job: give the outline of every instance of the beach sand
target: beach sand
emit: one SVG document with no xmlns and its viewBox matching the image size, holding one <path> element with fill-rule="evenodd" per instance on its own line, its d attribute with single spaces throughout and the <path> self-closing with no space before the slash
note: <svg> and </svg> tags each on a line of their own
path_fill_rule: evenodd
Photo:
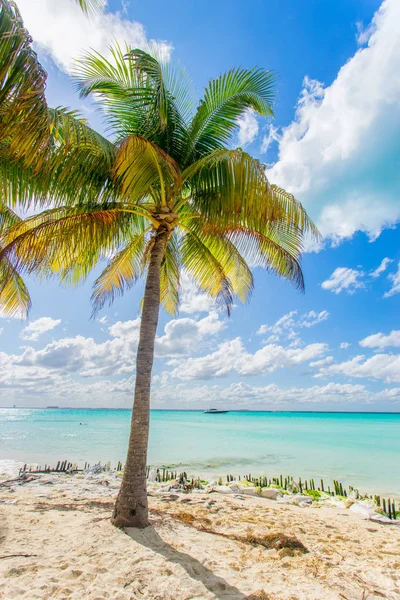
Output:
<svg viewBox="0 0 400 600">
<path fill-rule="evenodd" d="M 220 494 L 168 494 L 149 498 L 152 527 L 142 531 L 115 529 L 108 520 L 119 483 L 99 477 L 44 475 L 39 480 L 10 488 L 0 488 L 0 598 L 101 600 L 162 599 L 175 600 L 220 599 L 328 600 L 332 599 L 363 600 L 378 598 L 400 599 L 400 527 L 373 523 L 348 510 L 333 508 L 304 508 L 282 505 L 274 501 L 251 497 L 224 496 Z M 281 533 L 297 538 L 309 552 L 272 547 L 268 548 L 255 544 L 254 537 Z M 27 554 L 31 556 L 10 557 L 15 554 Z"/>
</svg>

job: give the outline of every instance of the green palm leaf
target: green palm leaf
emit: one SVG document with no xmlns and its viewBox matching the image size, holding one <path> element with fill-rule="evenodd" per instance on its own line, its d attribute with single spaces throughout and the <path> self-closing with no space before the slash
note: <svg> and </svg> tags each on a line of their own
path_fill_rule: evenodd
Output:
<svg viewBox="0 0 400 600">
<path fill-rule="evenodd" d="M 248 109 L 252 109 L 262 116 L 273 116 L 272 105 L 274 97 L 274 74 L 270 71 L 254 68 L 250 70 L 242 69 L 233 69 L 210 82 L 205 92 L 204 98 L 200 103 L 191 125 L 189 135 L 190 141 L 187 151 L 187 160 L 192 161 L 215 149 L 228 145 L 238 127 L 237 119 Z"/>
</svg>

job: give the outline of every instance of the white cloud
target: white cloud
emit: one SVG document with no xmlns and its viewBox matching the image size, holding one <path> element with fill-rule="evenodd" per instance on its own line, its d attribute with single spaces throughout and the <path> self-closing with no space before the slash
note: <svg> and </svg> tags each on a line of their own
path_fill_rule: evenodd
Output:
<svg viewBox="0 0 400 600">
<path fill-rule="evenodd" d="M 156 340 L 156 352 L 157 356 L 177 356 L 197 353 L 200 347 L 199 344 L 203 339 L 216 334 L 224 328 L 224 323 L 220 321 L 217 312 L 212 312 L 206 317 L 200 320 L 196 320 L 189 318 L 184 318 L 173 320 L 167 323 L 165 327 L 165 334 Z"/>
<path fill-rule="evenodd" d="M 299 322 L 299 327 L 304 327 L 309 328 L 322 322 L 328 319 L 329 315 L 329 311 L 324 310 L 317 313 L 313 310 L 305 314 L 304 314 Z"/>
<path fill-rule="evenodd" d="M 97 343 L 94 339 L 82 336 L 68 337 L 54 341 L 37 350 L 30 346 L 25 348 L 20 356 L 14 355 L 10 357 L 11 365 L 38 370 L 48 370 L 51 374 L 76 374 L 82 377 L 106 377 L 134 372 L 135 366 L 135 358 L 139 337 L 141 320 L 117 321 L 108 328 L 110 338 L 102 343 Z M 218 313 L 214 312 L 199 320 L 187 318 L 172 320 L 166 324 L 163 335 L 155 339 L 155 354 L 159 357 L 172 357 L 188 355 L 209 348 L 211 339 L 224 328 L 224 322 L 219 320 Z M 54 327 L 60 320 L 51 324 L 41 319 L 24 329 L 25 339 L 34 340 L 42 333 Z"/>
<path fill-rule="evenodd" d="M 334 360 L 335 359 L 331 356 L 327 356 L 326 358 L 316 361 L 308 363 L 312 367 L 318 367 L 318 368 L 332 363 Z"/>
<path fill-rule="evenodd" d="M 133 47 L 157 46 L 160 53 L 168 57 L 172 47 L 167 42 L 156 42 L 147 38 L 145 29 L 142 24 L 128 20 L 118 13 L 104 13 L 93 16 L 89 19 L 79 8 L 75 0 L 18 0 L 18 6 L 23 17 L 24 23 L 38 46 L 52 57 L 58 66 L 70 74 L 73 61 L 81 55 L 83 50 L 95 50 L 103 54 L 108 54 L 108 48 L 114 41 L 125 42 Z M 103 0 L 104 8 L 108 2 Z"/>
<path fill-rule="evenodd" d="M 36 341 L 42 334 L 52 330 L 61 323 L 61 319 L 54 319 L 50 317 L 42 317 L 38 319 L 29 323 L 22 331 L 20 336 L 23 340 Z"/>
<path fill-rule="evenodd" d="M 174 364 L 175 368 L 170 374 L 182 380 L 206 379 L 223 376 L 233 372 L 243 376 L 258 375 L 273 372 L 279 369 L 293 367 L 323 355 L 327 348 L 326 344 L 320 343 L 310 344 L 302 348 L 286 348 L 273 344 L 269 344 L 260 349 L 253 354 L 247 352 L 243 345 L 242 341 L 239 337 L 220 344 L 217 350 L 207 355 L 199 357 L 192 357 Z"/>
<path fill-rule="evenodd" d="M 351 345 L 351 344 L 347 342 L 344 342 L 340 343 L 340 348 L 343 349 L 348 349 Z"/>
<path fill-rule="evenodd" d="M 383 272 L 385 272 L 388 266 L 393 260 L 387 257 L 382 260 L 382 261 L 380 265 L 374 270 L 370 273 L 371 278 L 376 278 L 380 276 Z"/>
<path fill-rule="evenodd" d="M 355 269 L 342 267 L 337 268 L 328 279 L 321 284 L 322 288 L 331 291 L 336 294 L 346 291 L 347 293 L 352 294 L 358 289 L 366 288 L 366 283 L 370 284 L 387 270 L 388 266 L 393 260 L 386 257 L 381 262 L 379 266 L 375 269 L 365 272 L 359 269 Z M 383 296 L 388 297 L 400 291 L 400 262 L 399 264 L 399 273 L 389 275 L 388 278 L 394 282 L 393 288 Z"/>
<path fill-rule="evenodd" d="M 300 388 L 296 387 L 281 387 L 275 384 L 265 386 L 255 387 L 241 382 L 233 384 L 220 393 L 222 399 L 229 402 L 229 406 L 241 408 L 250 405 L 254 408 L 264 408 L 270 406 L 294 406 L 298 404 L 334 404 L 338 403 L 349 404 L 362 404 L 379 403 L 383 401 L 396 402 L 400 401 L 400 388 L 385 389 L 379 392 L 369 392 L 364 385 L 344 384 L 340 384 L 331 382 L 323 386 L 313 386 Z"/>
<path fill-rule="evenodd" d="M 379 333 L 371 335 L 363 339 L 359 342 L 361 347 L 377 348 L 396 347 L 400 347 L 400 330 L 393 330 L 387 335 L 382 334 L 384 333 Z"/>
<path fill-rule="evenodd" d="M 363 273 L 354 269 L 348 268 L 340 267 L 335 269 L 331 276 L 321 284 L 322 289 L 328 290 L 336 294 L 340 294 L 343 290 L 352 295 L 357 289 L 365 287 L 362 281 L 360 280 L 363 275 Z"/>
<path fill-rule="evenodd" d="M 201 385 L 192 385 L 197 379 L 207 380 L 227 374 L 244 378 L 250 375 L 260 375 L 307 364 L 319 370 L 318 375 L 346 375 L 350 377 L 371 377 L 395 381 L 400 370 L 395 357 L 380 355 L 379 363 L 367 362 L 363 356 L 336 366 L 331 357 L 322 358 L 327 348 L 325 344 L 311 344 L 302 348 L 283 347 L 275 344 L 270 344 L 253 353 L 246 351 L 240 338 L 221 343 L 216 351 L 205 356 L 183 359 L 178 357 L 187 351 L 191 356 L 193 349 L 193 339 L 196 352 L 217 335 L 223 325 L 215 312 L 202 319 L 179 319 L 170 321 L 156 342 L 156 351 L 161 357 L 172 356 L 168 363 L 172 370 L 166 370 L 153 377 L 152 406 L 162 408 L 174 407 L 201 408 L 210 404 L 230 408 L 261 408 L 276 407 L 293 408 L 304 403 L 314 403 L 328 406 L 336 403 L 366 405 L 400 401 L 400 387 L 374 392 L 368 391 L 364 384 L 336 383 L 330 382 L 323 386 L 283 387 L 274 384 L 252 387 L 240 381 L 227 387 L 212 385 L 208 381 Z M 19 356 L 0 352 L 0 398 L 3 404 L 15 404 L 26 406 L 44 406 L 55 403 L 62 406 L 130 407 L 135 383 L 134 369 L 140 319 L 124 322 L 120 321 L 108 327 L 110 337 L 103 344 L 82 336 L 60 339 L 37 350 L 27 347 Z M 92 377 L 102 377 L 99 381 Z"/>
<path fill-rule="evenodd" d="M 238 140 L 239 146 L 243 147 L 243 148 L 252 143 L 256 138 L 258 134 L 259 130 L 259 126 L 256 114 L 252 109 L 248 109 L 242 116 L 238 118 L 237 122 L 239 126 L 238 136 Z"/>
<path fill-rule="evenodd" d="M 140 318 L 133 320 L 123 321 L 119 321 L 109 327 L 109 332 L 112 337 L 124 339 L 132 343 L 137 343 L 139 338 L 140 322 Z"/>
<path fill-rule="evenodd" d="M 376 31 L 376 26 L 375 21 L 371 22 L 366 28 L 362 22 L 358 21 L 356 24 L 357 33 L 356 37 L 357 43 L 361 46 L 367 44 L 372 35 Z"/>
<path fill-rule="evenodd" d="M 391 280 L 393 284 L 390 290 L 384 294 L 383 298 L 388 298 L 396 294 L 400 293 L 400 260 L 398 264 L 398 268 L 397 272 L 388 276 L 388 279 Z"/>
<path fill-rule="evenodd" d="M 268 129 L 268 133 L 265 135 L 263 137 L 260 150 L 263 154 L 267 153 L 269 149 L 273 142 L 278 142 L 280 141 L 280 137 L 278 129 L 271 124 L 270 125 Z"/>
<path fill-rule="evenodd" d="M 294 310 L 282 316 L 275 324 L 270 326 L 265 324 L 261 325 L 257 332 L 257 335 L 263 335 L 267 333 L 271 333 L 267 341 L 272 342 L 278 341 L 281 335 L 285 334 L 288 339 L 296 339 L 298 330 L 302 328 L 309 328 L 322 322 L 329 318 L 329 312 L 325 310 L 318 312 L 312 310 L 298 317 L 297 318 L 298 311 Z"/>
<path fill-rule="evenodd" d="M 364 231 L 373 239 L 386 227 L 396 223 L 400 217 L 398 194 L 400 187 L 400 171 L 394 158 L 398 151 L 398 141 L 400 134 L 400 80 L 398 73 L 400 58 L 400 39 L 398 25 L 400 21 L 400 2 L 396 0 L 385 0 L 375 15 L 372 26 L 360 40 L 364 43 L 368 40 L 368 46 L 361 48 L 341 68 L 332 84 L 324 88 L 321 83 L 306 78 L 294 121 L 283 131 L 279 145 L 279 160 L 267 172 L 269 179 L 294 193 L 316 220 L 323 235 L 337 241 L 352 237 L 356 231 Z"/>
<path fill-rule="evenodd" d="M 215 309 L 215 300 L 202 293 L 185 272 L 183 272 L 182 276 L 180 296 L 180 302 L 179 311 L 185 313 L 190 314 L 202 312 L 209 312 Z"/>
<path fill-rule="evenodd" d="M 359 355 L 348 361 L 337 364 L 322 367 L 316 377 L 323 377 L 335 375 L 342 375 L 355 378 L 371 378 L 381 380 L 388 382 L 396 382 L 400 383 L 400 355 L 377 354 L 371 358 L 367 358 L 363 355 Z"/>
</svg>

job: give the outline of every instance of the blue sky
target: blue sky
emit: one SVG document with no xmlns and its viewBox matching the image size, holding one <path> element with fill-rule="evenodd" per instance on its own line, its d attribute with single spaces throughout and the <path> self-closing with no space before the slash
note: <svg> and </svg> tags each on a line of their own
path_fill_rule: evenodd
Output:
<svg viewBox="0 0 400 600">
<path fill-rule="evenodd" d="M 310 247 L 303 260 L 307 292 L 302 296 L 283 281 L 256 269 L 256 290 L 249 305 L 235 307 L 230 320 L 184 278 L 180 313 L 174 320 L 162 312 L 158 334 L 152 405 L 156 408 L 202 408 L 211 405 L 235 408 L 306 410 L 400 410 L 400 328 L 399 319 L 400 279 L 399 222 L 400 214 L 400 68 L 400 6 L 397 0 L 338 0 L 223 2 L 186 3 L 174 1 L 145 3 L 110 1 L 104 14 L 89 22 L 69 0 L 16 0 L 26 24 L 34 39 L 39 56 L 49 73 L 48 98 L 51 105 L 67 105 L 81 110 L 95 128 L 103 129 L 95 104 L 78 99 L 69 76 L 74 57 L 90 46 L 104 53 L 114 37 L 139 47 L 154 42 L 168 55 L 186 66 L 194 82 L 194 92 L 199 97 L 208 80 L 233 66 L 262 66 L 278 73 L 278 89 L 274 121 L 264 122 L 250 113 L 242 120 L 234 144 L 240 145 L 266 163 L 270 180 L 295 193 L 318 224 L 325 238 L 320 247 Z M 95 275 L 78 289 L 61 289 L 56 282 L 29 281 L 34 305 L 28 322 L 0 318 L 0 405 L 37 406 L 41 405 L 127 407 L 131 406 L 142 288 L 140 284 L 91 321 L 90 288 Z"/>
</svg>

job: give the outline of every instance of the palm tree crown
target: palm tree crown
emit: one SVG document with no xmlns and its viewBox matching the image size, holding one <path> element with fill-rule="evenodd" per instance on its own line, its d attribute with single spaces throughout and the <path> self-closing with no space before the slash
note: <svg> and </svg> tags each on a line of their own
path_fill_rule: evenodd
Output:
<svg viewBox="0 0 400 600">
<path fill-rule="evenodd" d="M 229 309 L 235 297 L 245 302 L 253 288 L 253 277 L 248 264 L 261 266 L 291 280 L 299 288 L 303 288 L 303 276 L 299 262 L 304 234 L 316 234 L 316 229 L 300 204 L 289 194 L 268 182 L 263 165 L 241 149 L 230 149 L 238 125 L 237 120 L 248 108 L 265 117 L 272 114 L 273 74 L 260 69 L 234 69 L 210 82 L 196 111 L 192 111 L 186 78 L 166 63 L 141 50 L 125 50 L 115 45 L 110 61 L 95 53 L 85 55 L 76 68 L 75 79 L 82 96 L 93 94 L 100 103 L 114 140 L 110 142 L 67 113 L 63 113 L 54 130 L 57 134 L 47 166 L 27 188 L 34 186 L 36 202 L 43 205 L 51 200 L 52 207 L 10 228 L 4 240 L 8 245 L 1 255 L 12 261 L 16 269 L 43 274 L 57 273 L 63 281 L 79 282 L 102 259 L 108 263 L 94 285 L 92 298 L 95 311 L 131 286 L 146 270 L 156 233 L 167 232 L 167 242 L 161 268 L 161 301 L 167 311 L 174 315 L 179 305 L 180 272 L 183 268 L 202 290 Z"/>
</svg>

